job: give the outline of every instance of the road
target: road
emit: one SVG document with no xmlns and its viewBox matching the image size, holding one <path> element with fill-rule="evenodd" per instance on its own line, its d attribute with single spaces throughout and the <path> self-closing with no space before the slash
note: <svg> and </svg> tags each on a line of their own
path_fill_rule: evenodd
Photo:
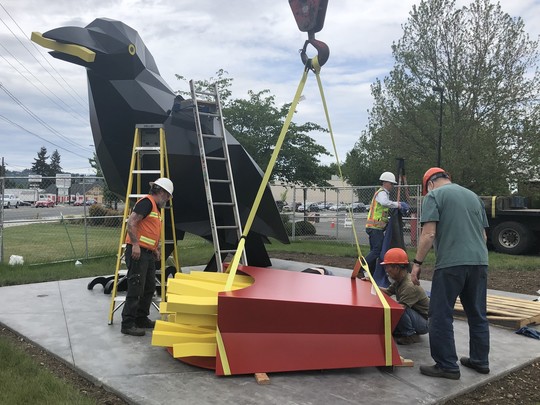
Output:
<svg viewBox="0 0 540 405">
<path fill-rule="evenodd" d="M 73 216 L 75 215 L 80 216 L 89 215 L 88 206 L 57 205 L 51 208 L 36 208 L 32 206 L 21 206 L 17 208 L 4 209 L 4 223 L 7 224 L 14 222 L 41 219 L 49 219 L 58 218 L 62 216 Z"/>
</svg>

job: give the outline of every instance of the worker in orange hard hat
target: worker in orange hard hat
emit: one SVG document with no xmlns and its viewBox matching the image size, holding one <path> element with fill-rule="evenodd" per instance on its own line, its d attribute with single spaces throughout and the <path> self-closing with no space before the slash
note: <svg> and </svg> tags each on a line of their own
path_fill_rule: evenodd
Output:
<svg viewBox="0 0 540 405">
<path fill-rule="evenodd" d="M 429 169 L 425 172 L 425 173 L 423 177 L 422 186 L 422 195 L 426 195 L 428 191 L 428 182 L 432 182 L 436 180 L 438 178 L 446 178 L 450 179 L 450 175 L 442 169 L 438 167 L 434 167 Z"/>
<path fill-rule="evenodd" d="M 452 182 L 449 174 L 443 168 L 433 167 L 425 172 L 422 182 L 424 198 L 423 197 L 421 216 L 422 230 L 411 272 L 412 282 L 418 285 L 423 262 L 432 246 L 436 245 L 436 262 L 432 280 L 429 322 L 430 349 L 435 365 L 429 366 L 420 366 L 420 372 L 425 375 L 456 380 L 460 378 L 460 369 L 458 365 L 453 330 L 453 309 L 458 295 L 467 315 L 469 327 L 469 357 L 460 357 L 460 364 L 483 374 L 489 373 L 489 326 L 486 314 L 488 258 L 485 229 L 489 226 L 482 200 L 473 192 Z"/>
<path fill-rule="evenodd" d="M 395 295 L 398 302 L 404 307 L 405 311 L 399 321 L 394 331 L 395 342 L 402 345 L 409 345 L 420 341 L 419 335 L 428 333 L 428 319 L 429 299 L 424 289 L 412 283 L 410 275 L 408 271 L 409 261 L 407 254 L 402 248 L 392 248 L 387 251 L 381 264 L 383 265 L 388 277 L 392 283 L 388 288 L 379 288 L 385 293 L 390 296 Z"/>
</svg>

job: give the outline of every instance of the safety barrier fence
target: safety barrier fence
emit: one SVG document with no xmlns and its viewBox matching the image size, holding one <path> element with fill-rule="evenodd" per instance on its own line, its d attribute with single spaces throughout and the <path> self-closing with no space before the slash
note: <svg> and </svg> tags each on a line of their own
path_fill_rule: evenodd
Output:
<svg viewBox="0 0 540 405">
<path fill-rule="evenodd" d="M 98 178 L 72 178 L 71 192 L 65 193 L 72 196 L 62 202 L 36 208 L 34 204 L 21 205 L 17 208 L 0 208 L 0 263 L 8 263 L 11 256 L 21 256 L 26 264 L 35 264 L 84 259 L 116 255 L 120 238 L 123 203 L 108 203 L 104 200 L 103 181 Z M 365 226 L 369 204 L 377 187 L 351 187 L 320 189 L 290 188 L 293 198 L 281 207 L 281 217 L 292 241 L 309 239 L 355 244 L 353 229 L 356 230 L 360 244 L 368 246 L 368 241 Z M 394 201 L 400 188 L 400 201 L 407 201 L 411 208 L 403 218 L 404 226 L 404 239 L 407 246 L 415 246 L 418 239 L 420 205 L 420 186 L 397 186 L 390 196 Z M 200 246 L 204 241 L 198 236 L 186 234 L 182 243 L 186 246 Z M 4 178 L 0 178 L 0 192 L 3 186 Z M 54 191 L 50 193 L 42 192 L 38 194 L 55 195 Z M 14 187 L 4 188 L 13 191 Z M 5 178 L 12 182 L 13 178 Z"/>
<path fill-rule="evenodd" d="M 292 240 L 313 239 L 339 241 L 345 243 L 355 243 L 353 231 L 355 229 L 360 245 L 369 245 L 365 227 L 370 204 L 374 194 L 378 190 L 379 186 L 365 186 L 361 187 L 339 187 L 317 188 L 285 187 L 276 193 L 287 196 L 292 190 L 292 201 L 287 201 L 286 196 L 282 201 L 278 201 L 282 214 L 282 219 Z M 410 208 L 403 216 L 403 228 L 404 240 L 407 247 L 412 247 L 416 246 L 420 230 L 419 218 L 421 209 L 420 203 L 421 189 L 419 185 L 395 186 L 390 195 L 390 200 L 397 201 L 399 191 L 399 200 L 406 202 Z"/>
</svg>

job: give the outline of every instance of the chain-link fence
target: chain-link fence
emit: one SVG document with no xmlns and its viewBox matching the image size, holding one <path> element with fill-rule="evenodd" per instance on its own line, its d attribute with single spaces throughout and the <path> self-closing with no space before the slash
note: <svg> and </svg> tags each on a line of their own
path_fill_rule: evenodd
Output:
<svg viewBox="0 0 540 405">
<path fill-rule="evenodd" d="M 5 200 L 9 198 L 9 204 L 4 203 L 0 209 L 0 262 L 7 263 L 12 256 L 21 256 L 25 263 L 32 264 L 115 255 L 117 251 L 120 238 L 122 215 L 117 199 L 104 199 L 107 194 L 105 183 L 101 177 L 61 175 L 57 177 L 47 177 L 37 176 L 0 178 L 0 199 Z"/>
<path fill-rule="evenodd" d="M 282 214 L 282 219 L 292 240 L 311 239 L 340 241 L 346 243 L 355 244 L 354 229 L 360 244 L 365 245 L 369 244 L 365 228 L 369 207 L 374 194 L 381 186 L 367 186 L 363 187 L 302 188 L 298 187 L 292 187 L 292 201 L 279 203 Z M 420 199 L 421 187 L 417 185 L 395 186 L 390 195 L 391 200 L 406 201 L 411 208 L 403 217 L 404 240 L 407 247 L 416 247 L 420 229 L 420 225 L 417 219 L 420 215 Z"/>
<path fill-rule="evenodd" d="M 0 177 L 0 194 L 15 196 L 16 202 L 8 207 L 0 206 L 0 262 L 7 263 L 12 255 L 22 256 L 26 264 L 33 264 L 82 259 L 116 255 L 120 238 L 122 216 L 124 207 L 122 202 L 105 198 L 107 191 L 103 179 L 96 177 L 45 178 L 27 177 Z M 353 229 L 355 230 L 360 244 L 367 245 L 368 241 L 365 231 L 365 225 L 370 202 L 378 186 L 368 187 L 335 187 L 324 189 L 292 188 L 292 200 L 278 205 L 282 213 L 282 220 L 292 240 L 311 239 L 334 241 L 355 244 Z M 416 246 L 419 230 L 420 186 L 396 186 L 391 194 L 391 199 L 405 201 L 412 207 L 404 217 L 404 239 L 407 246 Z M 201 237 L 187 234 L 183 242 L 188 245 L 200 243 Z"/>
</svg>

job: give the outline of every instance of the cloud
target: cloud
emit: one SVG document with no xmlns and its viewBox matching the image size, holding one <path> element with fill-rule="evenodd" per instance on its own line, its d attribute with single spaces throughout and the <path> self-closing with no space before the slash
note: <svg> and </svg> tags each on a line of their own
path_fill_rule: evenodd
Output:
<svg viewBox="0 0 540 405">
<path fill-rule="evenodd" d="M 58 135 L 41 125 L 18 105 L 4 91 L 0 91 L 0 114 L 46 139 L 49 143 L 16 127 L 0 118 L 0 156 L 4 156 L 12 168 L 29 168 L 41 146 L 46 146 L 50 153 L 60 145 L 61 163 L 65 170 L 81 172 L 89 171 L 89 163 L 79 155 L 91 157 L 93 141 L 88 121 L 86 76 L 83 68 L 51 58 L 44 49 L 35 46 L 27 40 L 33 30 L 42 32 L 65 25 L 86 26 L 96 18 L 105 17 L 120 20 L 137 30 L 152 53 L 163 77 L 172 89 L 187 89 L 186 84 L 176 79 L 175 73 L 190 79 L 207 79 L 222 67 L 233 79 L 233 97 L 247 97 L 247 91 L 269 89 L 279 104 L 291 102 L 302 72 L 302 66 L 298 52 L 308 35 L 299 31 L 287 1 L 265 0 L 185 0 L 173 2 L 168 0 L 89 0 L 85 1 L 57 0 L 45 3 L 36 0 L 8 1 L 1 2 L 0 13 L 0 83 L 30 110 L 63 136 Z M 412 5 L 419 2 L 411 0 L 334 0 L 329 2 L 324 28 L 315 36 L 330 45 L 331 55 L 321 74 L 329 107 L 339 155 L 343 160 L 367 125 L 367 111 L 371 106 L 370 85 L 378 78 L 382 80 L 392 68 L 391 45 L 402 36 L 402 25 L 407 21 Z M 534 0 L 501 0 L 502 9 L 513 16 L 521 15 L 531 36 L 536 39 L 540 30 L 536 22 L 540 17 L 540 4 Z M 300 104 L 295 120 L 326 124 L 315 79 L 310 77 L 305 90 L 305 100 Z M 333 150 L 327 134 L 314 134 L 314 138 L 328 149 Z M 458 7 L 470 3 L 458 0 Z M 78 146 L 69 143 L 64 138 L 68 138 Z"/>
</svg>

